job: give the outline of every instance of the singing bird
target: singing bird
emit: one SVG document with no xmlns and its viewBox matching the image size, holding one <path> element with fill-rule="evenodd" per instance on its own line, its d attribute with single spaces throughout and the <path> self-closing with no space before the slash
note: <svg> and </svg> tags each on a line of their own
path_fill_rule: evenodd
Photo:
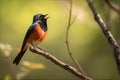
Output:
<svg viewBox="0 0 120 80">
<path fill-rule="evenodd" d="M 18 65 L 21 59 L 25 53 L 28 48 L 32 46 L 35 47 L 36 46 L 44 40 L 47 34 L 47 19 L 49 18 L 46 13 L 45 15 L 42 14 L 37 14 L 35 15 L 34 15 L 33 19 L 33 23 L 32 24 L 27 31 L 27 32 L 24 38 L 22 46 L 20 51 L 14 60 L 13 63 L 14 64 Z"/>
</svg>

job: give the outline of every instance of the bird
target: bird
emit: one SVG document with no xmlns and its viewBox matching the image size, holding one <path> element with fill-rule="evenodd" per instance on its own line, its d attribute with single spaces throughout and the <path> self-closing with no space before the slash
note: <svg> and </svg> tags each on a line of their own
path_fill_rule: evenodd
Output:
<svg viewBox="0 0 120 80">
<path fill-rule="evenodd" d="M 46 16 L 49 14 L 43 14 L 39 13 L 35 15 L 34 15 L 32 24 L 31 25 L 28 29 L 24 38 L 22 46 L 20 51 L 13 61 L 13 65 L 14 64 L 18 65 L 21 60 L 27 49 L 31 47 L 35 47 L 44 40 L 47 34 L 48 29 L 47 26 L 47 19 L 50 17 Z"/>
</svg>

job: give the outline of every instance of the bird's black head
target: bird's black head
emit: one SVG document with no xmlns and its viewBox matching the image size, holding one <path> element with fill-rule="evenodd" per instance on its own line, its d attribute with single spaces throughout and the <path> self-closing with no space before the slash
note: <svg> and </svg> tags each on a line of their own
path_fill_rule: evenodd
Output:
<svg viewBox="0 0 120 80">
<path fill-rule="evenodd" d="M 47 23 L 46 22 L 49 17 L 46 16 L 49 14 L 42 15 L 44 14 L 38 14 L 34 15 L 33 19 L 33 23 L 37 22 L 38 21 L 43 23 Z"/>
</svg>

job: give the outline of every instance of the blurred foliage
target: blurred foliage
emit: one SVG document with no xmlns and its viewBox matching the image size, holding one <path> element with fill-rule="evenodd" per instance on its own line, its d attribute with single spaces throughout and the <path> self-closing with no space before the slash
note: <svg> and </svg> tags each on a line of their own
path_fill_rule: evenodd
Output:
<svg viewBox="0 0 120 80">
<path fill-rule="evenodd" d="M 18 72 L 16 70 L 11 62 L 12 61 L 11 58 L 11 54 L 12 48 L 10 44 L 6 44 L 0 43 L 0 53 L 3 53 L 4 57 L 5 58 L 7 62 L 5 63 L 7 63 L 10 70 L 9 70 L 11 74 L 12 75 L 7 75 L 9 74 L 5 75 L 4 79 L 7 80 L 12 80 L 16 79 L 19 80 L 24 79 L 25 76 L 31 71 L 37 69 L 45 69 L 45 65 L 38 63 L 31 62 L 27 61 L 22 61 L 21 64 L 22 64 Z"/>
<path fill-rule="evenodd" d="M 6 44 L 0 43 L 0 51 L 2 54 L 3 52 L 5 56 L 9 56 L 11 51 L 12 51 L 12 48 L 10 44 Z"/>
<path fill-rule="evenodd" d="M 10 75 L 6 75 L 4 80 L 12 80 L 11 76 Z"/>
<path fill-rule="evenodd" d="M 0 0 L 0 42 L 2 42 L 2 45 L 6 46 L 7 44 L 4 43 L 9 43 L 12 47 L 10 51 L 11 55 L 9 57 L 5 56 L 2 54 L 0 54 L 0 65 L 1 63 L 0 69 L 1 73 L 0 74 L 0 79 L 10 80 L 8 79 L 15 73 L 13 72 L 18 73 L 19 76 L 17 78 L 24 80 L 32 79 L 53 80 L 59 80 L 57 79 L 66 80 L 80 80 L 74 76 L 70 73 L 60 68 L 41 56 L 39 56 L 35 54 L 33 54 L 28 50 L 24 56 L 22 60 L 26 60 L 30 63 L 25 67 L 22 62 L 17 66 L 12 64 L 12 61 L 19 51 L 25 34 L 27 29 L 31 25 L 33 16 L 34 15 L 38 13 L 48 14 L 50 18 L 48 20 L 48 33 L 47 37 L 44 41 L 40 46 L 40 47 L 53 55 L 64 62 L 65 62 L 73 66 L 74 66 L 73 62 L 72 61 L 68 55 L 66 50 L 65 39 L 66 28 L 68 20 L 69 4 L 68 0 L 10 0 L 12 1 L 6 0 Z M 115 80 L 119 79 L 119 77 L 112 49 L 108 43 L 106 38 L 104 36 L 98 25 L 95 21 L 91 12 L 85 0 L 74 0 L 72 19 L 77 15 L 76 21 L 73 24 L 70 29 L 70 37 L 69 35 L 70 44 L 73 54 L 80 63 L 85 71 L 90 76 L 94 79 L 96 80 L 101 79 Z M 112 32 L 119 43 L 120 41 L 120 15 L 118 14 L 110 8 L 108 6 L 105 2 L 104 0 L 95 0 L 94 2 L 97 9 L 100 14 L 109 27 L 109 28 Z M 0 53 L 3 53 L 3 49 L 6 51 L 4 52 L 8 51 L 7 47 L 3 48 L 0 47 Z M 113 1 L 119 5 L 119 0 L 115 0 Z M 37 63 L 45 63 L 44 64 L 46 68 L 40 64 Z M 11 64 L 13 69 L 9 68 Z M 41 66 L 43 68 L 39 71 L 38 68 L 40 69 Z M 21 73 L 25 71 L 25 74 Z M 10 74 L 7 76 L 5 75 Z"/>
<path fill-rule="evenodd" d="M 30 69 L 45 69 L 45 66 L 41 64 L 31 62 L 25 61 L 21 64 Z"/>
</svg>

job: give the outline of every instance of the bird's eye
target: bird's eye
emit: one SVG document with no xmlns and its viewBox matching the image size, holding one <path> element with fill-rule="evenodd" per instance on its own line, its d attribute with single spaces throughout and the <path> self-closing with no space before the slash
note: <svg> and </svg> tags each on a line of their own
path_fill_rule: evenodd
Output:
<svg viewBox="0 0 120 80">
<path fill-rule="evenodd" d="M 41 19 L 44 17 L 40 16 L 40 20 Z"/>
</svg>

